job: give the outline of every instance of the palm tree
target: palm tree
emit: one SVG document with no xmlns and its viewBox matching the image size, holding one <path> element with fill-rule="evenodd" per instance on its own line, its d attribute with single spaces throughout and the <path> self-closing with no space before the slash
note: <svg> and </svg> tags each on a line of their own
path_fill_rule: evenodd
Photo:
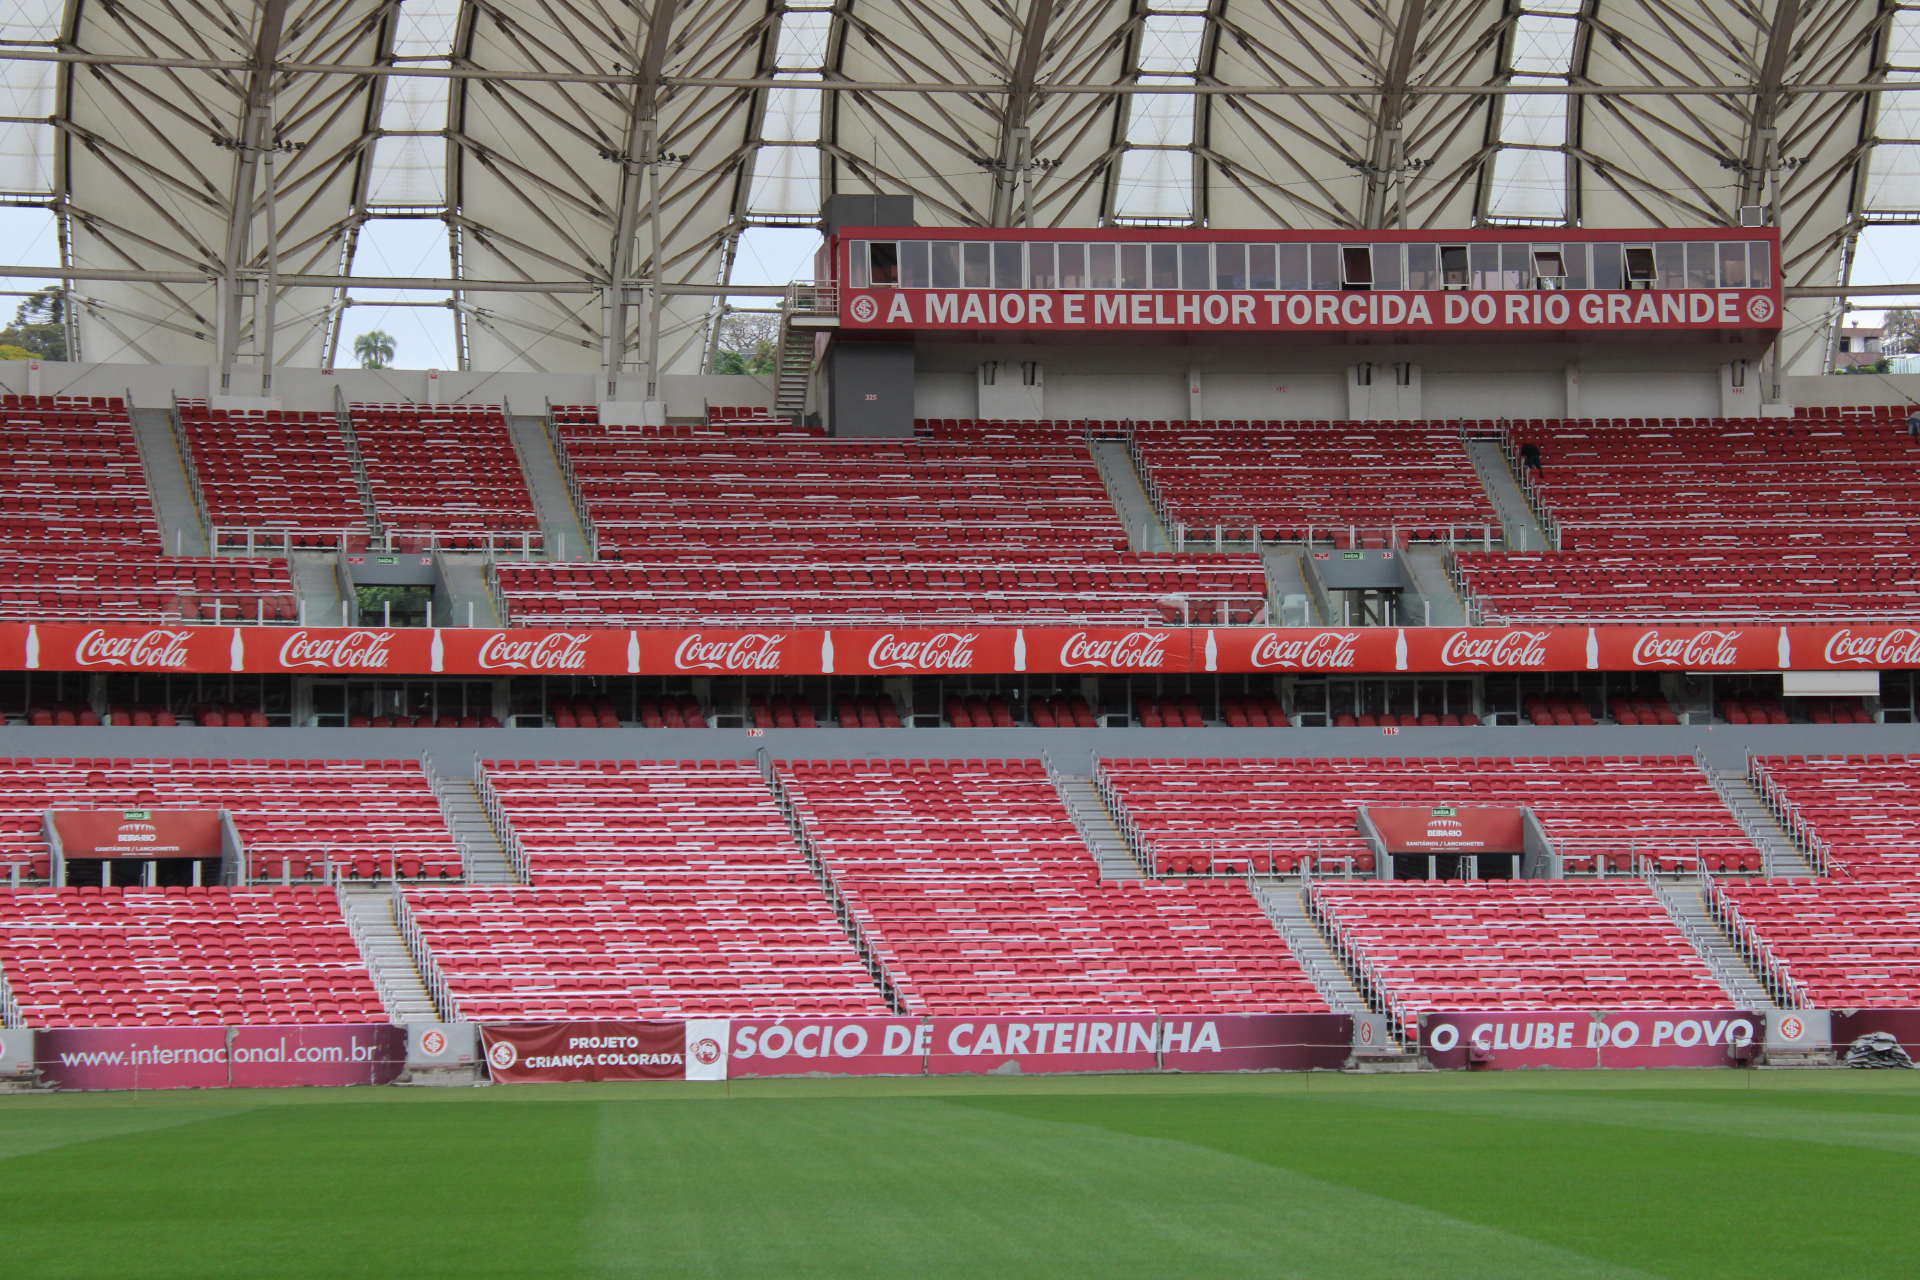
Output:
<svg viewBox="0 0 1920 1280">
<path fill-rule="evenodd" d="M 354 340 L 353 347 L 354 354 L 363 369 L 386 369 L 395 352 L 395 343 L 391 335 L 379 329 L 361 334 Z"/>
</svg>

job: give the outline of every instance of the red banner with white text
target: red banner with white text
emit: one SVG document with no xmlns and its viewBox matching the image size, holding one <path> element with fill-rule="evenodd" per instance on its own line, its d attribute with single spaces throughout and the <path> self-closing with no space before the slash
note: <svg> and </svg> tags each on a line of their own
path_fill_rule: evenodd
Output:
<svg viewBox="0 0 1920 1280">
<path fill-rule="evenodd" d="M 1624 1011 L 1557 1010 L 1428 1013 L 1420 1019 L 1421 1047 L 1430 1063 L 1445 1070 L 1479 1066 L 1486 1069 L 1684 1067 L 1731 1066 L 1736 1060 L 1730 1051 L 1750 1046 L 1764 1033 L 1765 1017 L 1750 1011 Z"/>
<path fill-rule="evenodd" d="M 686 1078 L 686 1025 L 678 1021 L 624 1021 L 489 1025 L 482 1027 L 484 1055 L 490 1077 L 499 1083 L 548 1083 L 614 1080 L 681 1079 Z"/>
<path fill-rule="evenodd" d="M 392 1083 L 405 1067 L 407 1042 L 405 1027 L 380 1024 L 352 1025 L 306 1025 L 121 1028 L 53 1028 L 35 1032 L 35 1064 L 45 1082 L 63 1090 L 94 1090 L 363 1085 Z"/>
<path fill-rule="evenodd" d="M 638 629 L 634 630 L 336 629 L 254 626 L 142 627 L 0 624 L 0 670 L 139 672 L 448 675 L 841 675 L 1226 672 L 1321 673 L 1447 673 L 1605 671 L 1751 672 L 1920 669 L 1920 627 L 1890 625 L 1703 628 L 1652 626 L 1469 628 L 1135 628 L 1007 627 L 852 629 Z"/>
</svg>

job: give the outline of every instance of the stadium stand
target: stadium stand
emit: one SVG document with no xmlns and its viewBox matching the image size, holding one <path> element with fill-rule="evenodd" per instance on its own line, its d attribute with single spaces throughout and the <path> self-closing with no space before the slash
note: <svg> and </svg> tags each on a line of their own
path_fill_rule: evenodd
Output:
<svg viewBox="0 0 1920 1280">
<path fill-rule="evenodd" d="M 271 410 L 245 412 L 209 409 L 204 401 L 180 400 L 178 412 L 196 489 L 215 532 L 215 547 L 248 551 L 277 535 L 282 546 L 367 548 L 368 526 L 353 460 L 336 414 Z"/>
<path fill-rule="evenodd" d="M 0 966 L 22 1014 L 35 1027 L 59 1027 L 386 1022 L 387 1012 L 332 893 L 306 889 L 238 889 L 220 888 L 115 889 L 98 886 L 0 893 Z"/>
<path fill-rule="evenodd" d="M 1112 808 L 1134 838 L 1136 855 L 1156 874 L 1218 873 L 1227 870 L 1292 873 L 1306 860 L 1317 870 L 1374 871 L 1374 857 L 1356 834 L 1356 811 L 1362 804 L 1528 806 L 1541 821 L 1571 876 L 1639 873 L 1648 869 L 1759 872 L 1761 856 L 1694 762 L 1678 757 L 1428 758 L 1174 759 L 1102 760 L 1099 780 Z"/>
<path fill-rule="evenodd" d="M 1920 876 L 1920 811 L 1910 803 L 1916 783 L 1920 783 L 1920 761 L 1904 755 L 1849 755 L 1842 757 L 1753 757 L 1749 762 L 1749 778 L 1780 821 L 1827 875 L 1883 878 L 1889 875 Z"/>
<path fill-rule="evenodd" d="M 1165 1009 L 1198 1012 L 1323 1011 L 1326 1006 L 1244 884 L 1181 885 L 1104 881 L 1039 760 L 783 762 L 776 773 L 840 893 L 888 971 L 909 1013 L 1005 1015 Z"/>
<path fill-rule="evenodd" d="M 401 879 L 460 879 L 464 867 L 419 762 L 399 760 L 222 760 L 85 758 L 72 760 L 18 759 L 0 762 L 0 829 L 15 834 L 0 837 L 0 878 L 18 863 L 28 879 L 46 880 L 48 849 L 41 836 L 42 816 L 48 809 L 143 808 L 223 809 L 229 812 L 246 853 L 249 877 L 274 881 L 320 879 L 330 863 L 343 879 Z"/>
<path fill-rule="evenodd" d="M 1805 1007 L 1832 1009 L 1914 1007 L 1920 1000 L 1920 881 L 1903 879 L 1835 880 L 1781 880 L 1717 885 L 1717 894 L 1736 909 L 1733 924 L 1750 935 L 1781 967 Z"/>
<path fill-rule="evenodd" d="M 1155 422 L 1133 424 L 1132 446 L 1137 463 L 1169 527 L 1185 526 L 1189 537 L 1210 537 L 1217 526 L 1235 541 L 1250 541 L 1255 528 L 1266 542 L 1333 541 L 1337 546 L 1386 546 L 1411 540 L 1450 541 L 1502 536 L 1499 519 L 1477 479 L 1463 445 L 1462 424 L 1346 422 Z"/>
<path fill-rule="evenodd" d="M 9 561 L 49 550 L 70 555 L 80 551 L 154 556 L 163 548 L 130 419 L 121 398 L 8 395 L 0 396 L 0 535 Z"/>
<path fill-rule="evenodd" d="M 408 909 L 450 999 L 468 1018 L 842 1014 L 885 1014 L 889 1010 L 822 892 L 757 768 L 733 762 L 530 762 L 488 761 L 482 790 L 529 889 L 412 891 Z"/>
<path fill-rule="evenodd" d="M 132 425 L 121 399 L 6 395 L 0 409 L 4 461 L 0 461 L 0 619 L 97 623 L 236 622 L 293 622 L 299 615 L 291 577 L 285 561 L 166 557 Z"/>
<path fill-rule="evenodd" d="M 1920 445 L 1905 433 L 1905 409 L 1890 407 L 1829 418 L 1532 421 L 1507 428 L 1509 451 L 1531 443 L 1542 453 L 1542 470 L 1519 469 L 1530 500 L 1556 539 L 1557 554 L 1512 555 L 1462 552 L 1453 571 L 1474 617 L 1491 624 L 1630 620 L 1728 622 L 1909 618 L 1920 605 L 1920 571 L 1909 550 L 1920 522 Z"/>
<path fill-rule="evenodd" d="M 1730 1007 L 1731 998 L 1646 884 L 1605 882 L 1574 884 L 1547 881 L 1454 881 L 1450 882 L 1318 883 L 1310 890 L 1315 914 L 1386 1002 L 1400 1026 L 1412 1032 L 1421 1012 L 1447 1009 L 1716 1009 Z"/>
<path fill-rule="evenodd" d="M 422 549 L 428 544 L 457 548 L 539 546 L 540 525 L 504 415 L 499 406 L 441 406 L 354 404 L 351 408 L 352 430 L 361 455 L 379 523 L 400 550 Z"/>
</svg>

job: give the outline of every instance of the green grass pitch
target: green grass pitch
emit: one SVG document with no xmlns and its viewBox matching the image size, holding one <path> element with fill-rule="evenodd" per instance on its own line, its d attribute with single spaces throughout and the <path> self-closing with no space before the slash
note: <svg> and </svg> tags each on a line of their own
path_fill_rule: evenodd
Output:
<svg viewBox="0 0 1920 1280">
<path fill-rule="evenodd" d="M 439 1277 L 765 1277 L 780 1280 L 935 1280 L 946 1277 L 1606 1278 L 1913 1276 L 1920 1242 L 1920 1073 L 1698 1071 L 1358 1077 L 1324 1075 L 811 1081 L 445 1089 L 223 1091 L 0 1098 L 0 1254 L 8 1274 L 38 1278 Z"/>
</svg>

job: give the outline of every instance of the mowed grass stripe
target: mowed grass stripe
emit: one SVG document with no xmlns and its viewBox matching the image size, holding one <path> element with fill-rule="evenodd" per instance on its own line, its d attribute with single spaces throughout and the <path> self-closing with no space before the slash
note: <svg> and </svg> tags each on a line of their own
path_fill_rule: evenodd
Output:
<svg viewBox="0 0 1920 1280">
<path fill-rule="evenodd" d="M 1413 1274 L 1447 1280 L 1502 1274 L 1621 1280 L 1642 1274 L 1480 1225 L 1197 1145 L 933 1101 L 897 1099 L 864 1101 L 691 1103 L 673 1107 L 603 1106 L 601 1168 L 610 1145 L 663 1158 L 618 1162 L 625 1179 L 618 1194 L 601 1198 L 599 1274 L 611 1277 L 769 1276 L 856 1280 L 902 1277 L 1294 1277 L 1311 1280 L 1378 1274 Z"/>
<path fill-rule="evenodd" d="M 1350 1277 L 1785 1277 L 1905 1273 L 1920 1241 L 1907 1205 L 1920 1174 L 1908 1146 L 1920 1117 L 1920 1073 L 1754 1077 L 1751 1089 L 1733 1073 L 1401 1078 L 1250 1077 L 764 1082 L 732 1089 L 684 1085 L 444 1090 L 250 1091 L 0 1099 L 0 1190 L 10 1271 L 38 1277 L 730 1277 Z"/>
<path fill-rule="evenodd" d="M 1920 1226 L 1910 1208 L 1920 1177 L 1920 1160 L 1905 1151 L 1857 1141 L 1867 1125 L 1906 1129 L 1906 1119 L 1884 1114 L 1885 1097 L 1862 1098 L 1875 1113 L 1858 1117 L 1829 1112 L 1836 1135 L 1801 1139 L 1822 1117 L 1794 1111 L 1785 1091 L 1772 1096 L 1780 1123 L 1771 1127 L 1750 1108 L 1729 1132 L 1725 1094 L 1700 1098 L 1680 1091 L 1657 1102 L 1615 1092 L 1552 1094 L 1484 1089 L 1468 1097 L 1452 1090 L 1273 1096 L 1235 1102 L 1223 1096 L 1193 1097 L 1174 1109 L 1142 1108 L 1116 1097 L 973 1099 L 976 1108 L 1070 1122 L 1199 1145 L 1292 1170 L 1644 1272 L 1674 1277 L 1822 1277 L 1853 1272 L 1903 1274 L 1920 1248 Z"/>
</svg>

